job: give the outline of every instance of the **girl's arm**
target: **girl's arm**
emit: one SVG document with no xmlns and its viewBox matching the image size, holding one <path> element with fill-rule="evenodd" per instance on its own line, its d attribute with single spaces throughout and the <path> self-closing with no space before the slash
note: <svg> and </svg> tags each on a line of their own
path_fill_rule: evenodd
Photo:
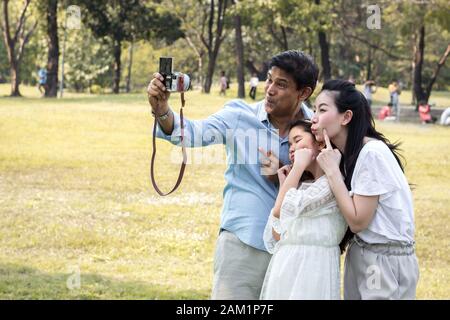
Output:
<svg viewBox="0 0 450 320">
<path fill-rule="evenodd" d="M 292 188 L 297 188 L 299 184 L 300 179 L 305 169 L 305 164 L 301 165 L 297 160 L 297 166 L 294 162 L 294 164 L 288 175 L 284 181 L 280 186 L 280 189 L 276 200 L 275 205 L 272 211 L 272 215 L 279 220 L 281 207 L 285 196 L 288 191 Z M 272 228 L 272 233 L 273 237 L 276 241 L 280 241 L 280 234 L 276 232 L 274 228 Z M 284 168 L 280 169 L 281 170 Z"/>
<path fill-rule="evenodd" d="M 297 188 L 299 184 L 300 179 L 305 169 L 303 164 L 294 164 L 286 179 L 280 188 L 273 210 L 273 216 L 277 218 L 281 217 L 280 216 L 280 210 L 285 196 L 287 192 L 292 188 Z"/>
<path fill-rule="evenodd" d="M 357 233 L 366 229 L 372 220 L 378 205 L 379 196 L 370 196 L 354 195 L 353 198 L 350 196 L 340 171 L 339 166 L 342 156 L 338 149 L 333 149 L 325 129 L 323 131 L 324 139 L 326 144 L 326 148 L 322 150 L 317 159 L 320 166 L 325 173 L 328 179 L 330 187 L 336 199 L 336 201 L 341 212 L 348 224 L 352 232 Z"/>
<path fill-rule="evenodd" d="M 272 211 L 272 215 L 276 218 L 280 218 L 280 212 L 283 201 L 287 192 L 292 188 L 297 188 L 299 184 L 300 179 L 303 173 L 308 166 L 313 160 L 312 150 L 303 148 L 296 150 L 294 156 L 294 163 L 292 166 L 292 168 L 283 183 L 282 180 L 284 179 L 280 178 L 280 189 L 276 200 L 275 205 Z M 272 228 L 272 233 L 277 241 L 280 239 L 279 234 Z M 283 172 L 284 167 L 280 169 L 280 172 Z"/>
<path fill-rule="evenodd" d="M 331 189 L 336 199 L 336 201 L 341 212 L 353 233 L 357 233 L 366 229 L 372 220 L 378 206 L 379 196 L 370 196 L 354 195 L 353 198 L 350 196 L 341 174 L 339 170 L 329 174 L 326 173 Z"/>
</svg>

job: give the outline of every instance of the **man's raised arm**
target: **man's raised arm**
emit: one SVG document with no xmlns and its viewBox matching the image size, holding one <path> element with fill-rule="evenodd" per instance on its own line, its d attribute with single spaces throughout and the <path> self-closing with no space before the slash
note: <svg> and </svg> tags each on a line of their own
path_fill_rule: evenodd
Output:
<svg viewBox="0 0 450 320">
<path fill-rule="evenodd" d="M 159 124 L 162 130 L 166 135 L 170 135 L 173 131 L 174 127 L 174 115 L 170 108 L 168 104 L 168 100 L 170 96 L 170 92 L 166 88 L 162 81 L 164 80 L 163 76 L 158 73 L 154 73 L 153 76 L 154 77 L 149 84 L 147 90 L 149 102 L 151 106 L 155 119 Z"/>
</svg>

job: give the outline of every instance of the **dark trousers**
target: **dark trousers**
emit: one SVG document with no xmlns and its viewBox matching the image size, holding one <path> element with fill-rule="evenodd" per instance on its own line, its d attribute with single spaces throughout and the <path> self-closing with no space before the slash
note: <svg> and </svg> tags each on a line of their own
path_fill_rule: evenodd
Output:
<svg viewBox="0 0 450 320">
<path fill-rule="evenodd" d="M 252 99 L 255 100 L 256 96 L 256 87 L 251 87 L 250 92 L 249 94 Z"/>
</svg>

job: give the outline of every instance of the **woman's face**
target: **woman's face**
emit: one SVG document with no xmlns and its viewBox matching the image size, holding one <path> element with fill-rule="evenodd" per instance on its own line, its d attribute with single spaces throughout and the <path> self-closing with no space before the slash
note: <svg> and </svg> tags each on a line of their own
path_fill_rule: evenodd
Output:
<svg viewBox="0 0 450 320">
<path fill-rule="evenodd" d="M 323 129 L 326 129 L 328 135 L 331 140 L 343 130 L 342 124 L 344 119 L 344 114 L 339 113 L 334 101 L 334 96 L 335 94 L 329 91 L 323 91 L 316 97 L 314 108 L 315 112 L 312 121 L 312 125 L 311 129 L 315 137 L 318 142 L 324 142 Z"/>
<path fill-rule="evenodd" d="M 296 126 L 291 129 L 289 133 L 289 157 L 292 164 L 294 161 L 294 154 L 296 150 L 304 148 L 311 149 L 315 158 L 320 152 L 320 148 L 319 145 L 312 134 L 306 131 L 300 126 Z"/>
</svg>

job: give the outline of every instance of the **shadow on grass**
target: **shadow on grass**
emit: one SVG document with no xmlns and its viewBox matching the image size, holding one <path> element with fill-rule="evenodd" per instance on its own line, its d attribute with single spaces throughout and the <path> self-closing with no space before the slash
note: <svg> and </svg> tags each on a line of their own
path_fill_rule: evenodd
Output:
<svg viewBox="0 0 450 320">
<path fill-rule="evenodd" d="M 105 277 L 97 274 L 86 274 L 81 272 L 79 279 L 79 289 L 74 281 L 68 283 L 75 284 L 75 288 L 70 290 L 67 285 L 68 278 L 74 279 L 73 274 L 69 273 L 44 273 L 37 269 L 15 264 L 0 264 L 0 299 L 43 299 L 47 300 L 58 299 L 74 299 L 78 300 L 91 299 L 161 299 L 167 300 L 178 299 L 208 299 L 208 292 L 197 290 L 180 290 L 172 287 L 155 284 L 147 283 L 143 281 L 123 281 Z"/>
</svg>

